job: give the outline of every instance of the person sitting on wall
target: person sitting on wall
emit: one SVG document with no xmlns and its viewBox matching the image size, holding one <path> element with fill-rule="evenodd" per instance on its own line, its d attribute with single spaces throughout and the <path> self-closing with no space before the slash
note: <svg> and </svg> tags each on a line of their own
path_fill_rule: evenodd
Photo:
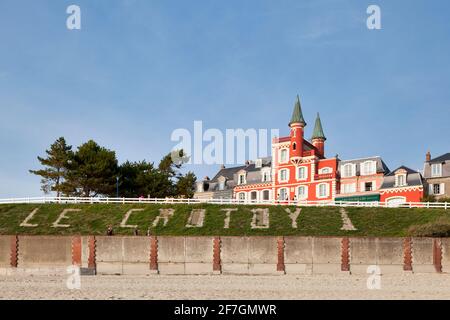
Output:
<svg viewBox="0 0 450 320">
<path fill-rule="evenodd" d="M 108 225 L 107 233 L 106 231 L 107 236 L 113 236 L 113 229 L 111 225 L 109 227 Z"/>
<path fill-rule="evenodd" d="M 147 236 L 151 236 L 151 231 L 150 227 L 148 227 L 147 232 Z"/>
<path fill-rule="evenodd" d="M 135 236 L 138 236 L 139 235 L 139 231 L 137 227 L 133 229 L 135 230 L 133 232 Z"/>
</svg>

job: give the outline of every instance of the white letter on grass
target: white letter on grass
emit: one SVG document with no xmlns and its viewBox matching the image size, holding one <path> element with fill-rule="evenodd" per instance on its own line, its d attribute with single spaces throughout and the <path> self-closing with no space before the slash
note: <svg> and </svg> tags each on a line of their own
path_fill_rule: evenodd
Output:
<svg viewBox="0 0 450 320">
<path fill-rule="evenodd" d="M 37 224 L 31 224 L 28 222 L 32 219 L 39 209 L 40 208 L 35 208 L 25 219 L 20 225 L 22 227 L 36 227 L 39 225 Z"/>
<path fill-rule="evenodd" d="M 67 228 L 71 226 L 67 224 L 60 224 L 61 220 L 70 218 L 65 215 L 69 212 L 78 212 L 82 210 L 80 209 L 64 209 L 61 213 L 57 219 L 53 224 L 52 227 L 57 228 Z"/>
<path fill-rule="evenodd" d="M 139 212 L 145 210 L 143 209 L 130 209 L 125 215 L 120 225 L 120 227 L 125 228 L 136 228 L 139 226 L 137 225 L 127 225 L 127 222 L 130 216 L 133 212 Z"/>
</svg>

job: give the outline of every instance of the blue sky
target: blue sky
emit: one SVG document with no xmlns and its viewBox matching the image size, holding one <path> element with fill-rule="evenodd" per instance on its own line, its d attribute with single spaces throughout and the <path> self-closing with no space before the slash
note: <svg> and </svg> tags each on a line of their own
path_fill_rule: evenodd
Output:
<svg viewBox="0 0 450 320">
<path fill-rule="evenodd" d="M 402 164 L 418 169 L 422 168 L 426 151 L 431 150 L 433 157 L 450 151 L 450 48 L 449 1 L 365 1 L 361 0 L 205 1 L 159 1 L 147 0 L 45 1 L 1 0 L 0 5 L 0 198 L 41 195 L 39 178 L 28 173 L 28 169 L 40 167 L 36 159 L 58 136 L 64 136 L 74 147 L 90 138 L 115 151 L 120 161 L 145 159 L 156 162 L 176 144 L 169 139 L 175 128 L 193 129 L 193 120 L 202 120 L 205 128 L 279 128 L 285 135 L 296 95 L 300 94 L 307 125 L 306 137 L 311 135 L 316 112 L 320 112 L 327 140 L 326 149 L 328 156 L 338 155 L 343 159 L 381 155 L 392 170 Z M 66 28 L 66 8 L 71 4 L 80 5 L 82 14 L 82 30 L 70 31 Z M 382 30 L 368 30 L 366 9 L 372 3 L 381 7 Z M 200 177 L 214 174 L 220 165 L 189 167 Z"/>
</svg>

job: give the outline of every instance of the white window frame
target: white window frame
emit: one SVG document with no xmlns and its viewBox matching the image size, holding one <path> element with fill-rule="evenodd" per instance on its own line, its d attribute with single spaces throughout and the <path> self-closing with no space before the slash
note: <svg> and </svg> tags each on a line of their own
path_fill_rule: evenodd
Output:
<svg viewBox="0 0 450 320">
<path fill-rule="evenodd" d="M 244 192 L 239 192 L 237 196 L 238 200 L 243 201 L 247 200 L 246 199 L 246 193 Z M 241 196 L 243 196 L 242 198 L 241 200 Z"/>
<path fill-rule="evenodd" d="M 238 185 L 242 185 L 246 184 L 246 175 L 245 173 L 241 173 L 239 174 L 238 175 Z M 243 181 L 241 183 L 241 177 L 243 177 Z"/>
<path fill-rule="evenodd" d="M 319 170 L 319 174 L 328 174 L 333 172 L 333 168 L 329 167 L 325 167 L 320 169 Z M 324 171 L 329 171 L 327 172 Z"/>
<path fill-rule="evenodd" d="M 289 149 L 285 148 L 281 148 L 283 149 L 280 149 L 279 160 L 280 163 L 288 163 L 289 161 Z M 284 151 L 286 155 L 285 159 L 283 159 L 283 155 Z"/>
<path fill-rule="evenodd" d="M 432 195 L 444 195 L 445 193 L 445 183 L 432 183 L 430 184 L 429 185 L 429 194 Z M 435 191 L 435 186 L 438 186 L 439 191 L 437 194 Z"/>
<path fill-rule="evenodd" d="M 300 185 L 302 186 L 298 186 L 296 189 L 297 200 L 307 200 L 308 198 L 308 186 L 306 185 Z M 304 188 L 304 192 L 305 191 L 303 196 L 301 197 L 299 192 L 301 188 Z"/>
<path fill-rule="evenodd" d="M 267 182 L 271 181 L 271 169 L 267 167 L 261 170 L 261 181 L 263 182 Z M 267 177 L 267 179 L 264 178 Z"/>
<path fill-rule="evenodd" d="M 278 181 L 281 182 L 288 182 L 289 180 L 289 170 L 286 168 L 282 168 L 284 169 L 280 169 L 278 173 Z M 284 171 L 286 171 L 286 177 L 283 181 L 282 177 L 282 174 L 280 174 Z"/>
<path fill-rule="evenodd" d="M 278 191 L 279 195 L 280 195 L 278 199 L 276 200 L 284 201 L 288 201 L 289 199 L 289 189 L 287 188 L 280 188 Z M 282 190 L 285 190 L 285 197 L 286 195 L 285 199 L 282 199 Z"/>
<path fill-rule="evenodd" d="M 356 165 L 351 163 L 348 163 L 341 166 L 341 174 L 343 178 L 350 177 L 354 177 L 356 174 L 356 169 L 355 171 Z M 350 173 L 348 176 L 346 173 L 346 167 L 350 167 Z"/>
<path fill-rule="evenodd" d="M 360 192 L 372 192 L 376 190 L 376 186 L 374 181 L 362 181 L 360 187 Z M 370 191 L 366 191 L 366 183 L 371 183 L 372 185 L 372 190 Z"/>
<path fill-rule="evenodd" d="M 433 163 L 435 164 L 431 164 L 431 177 L 441 177 L 442 175 L 442 163 Z"/>
<path fill-rule="evenodd" d="M 395 186 L 398 187 L 402 187 L 407 185 L 407 174 L 402 173 L 404 174 L 399 174 L 395 175 Z M 404 183 L 402 184 L 399 183 L 400 177 L 402 177 L 404 181 Z"/>
<path fill-rule="evenodd" d="M 261 199 L 263 201 L 270 201 L 271 199 L 271 190 L 269 189 L 263 189 L 265 190 L 261 190 L 260 200 Z M 268 199 L 264 199 L 264 192 L 268 192 Z"/>
<path fill-rule="evenodd" d="M 306 166 L 298 166 L 300 167 L 296 167 L 296 179 L 299 180 L 307 180 L 308 178 L 308 167 Z M 305 171 L 304 177 L 300 177 L 300 169 L 304 169 Z"/>
<path fill-rule="evenodd" d="M 325 198 L 329 197 L 329 191 L 330 187 L 328 183 L 321 183 L 316 186 L 316 197 L 319 198 Z M 325 186 L 325 195 L 321 195 L 320 193 L 322 185 L 323 186 Z"/>
<path fill-rule="evenodd" d="M 441 193 L 441 185 L 439 182 L 438 184 L 434 184 L 432 185 L 433 187 L 433 195 L 440 195 Z M 436 189 L 436 187 L 438 191 L 437 192 L 435 191 Z"/>
<path fill-rule="evenodd" d="M 344 194 L 348 194 L 355 193 L 356 191 L 356 183 L 345 183 L 341 184 L 341 193 Z"/>
<path fill-rule="evenodd" d="M 360 165 L 360 167 L 361 175 L 365 176 L 369 175 L 373 175 L 376 174 L 376 161 L 370 160 L 363 162 Z M 367 169 L 366 165 L 370 166 Z"/>
</svg>

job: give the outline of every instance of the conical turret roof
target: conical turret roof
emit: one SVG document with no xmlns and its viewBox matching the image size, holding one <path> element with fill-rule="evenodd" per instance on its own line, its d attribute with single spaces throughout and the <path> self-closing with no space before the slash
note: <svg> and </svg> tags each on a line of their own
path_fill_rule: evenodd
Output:
<svg viewBox="0 0 450 320">
<path fill-rule="evenodd" d="M 314 131 L 313 132 L 312 139 L 322 139 L 326 140 L 326 138 L 324 134 L 321 122 L 319 113 L 317 113 L 317 117 L 315 123 Z"/>
<path fill-rule="evenodd" d="M 290 122 L 289 121 L 289 126 L 291 126 L 291 124 L 298 123 L 302 125 L 302 126 L 306 126 L 306 123 L 303 117 L 300 101 L 299 97 L 297 94 L 297 99 L 295 104 L 292 116 Z"/>
</svg>

